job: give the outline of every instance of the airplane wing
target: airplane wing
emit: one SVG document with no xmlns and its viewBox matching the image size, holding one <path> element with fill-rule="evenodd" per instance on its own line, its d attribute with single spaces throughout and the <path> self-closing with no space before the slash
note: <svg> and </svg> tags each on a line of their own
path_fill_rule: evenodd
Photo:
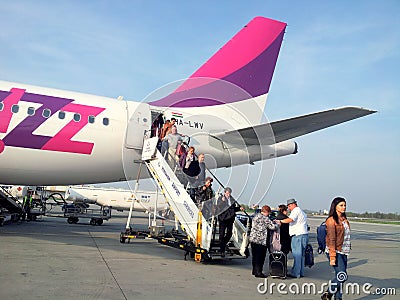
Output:
<svg viewBox="0 0 400 300">
<path fill-rule="evenodd" d="M 257 145 L 269 145 L 281 142 L 335 125 L 358 118 L 371 114 L 376 112 L 376 111 L 355 107 L 345 107 L 343 108 L 333 109 L 301 116 L 292 118 L 240 129 L 213 134 L 214 137 L 222 141 L 232 145 L 240 145 L 244 146 Z"/>
</svg>

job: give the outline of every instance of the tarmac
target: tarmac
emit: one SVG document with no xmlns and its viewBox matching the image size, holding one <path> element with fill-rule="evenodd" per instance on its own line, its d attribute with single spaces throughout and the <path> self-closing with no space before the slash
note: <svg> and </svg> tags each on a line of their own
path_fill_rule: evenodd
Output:
<svg viewBox="0 0 400 300">
<path fill-rule="evenodd" d="M 34 222 L 23 222 L 10 224 L 0 227 L 0 299 L 231 299 L 320 299 L 321 285 L 333 278 L 334 274 L 325 256 L 316 254 L 316 228 L 321 222 L 322 218 L 309 218 L 310 230 L 310 241 L 314 248 L 315 264 L 312 268 L 306 268 L 305 277 L 300 279 L 260 279 L 251 275 L 251 258 L 231 260 L 228 258 L 210 263 L 198 263 L 191 259 L 184 260 L 184 251 L 159 244 L 155 239 L 137 239 L 125 244 L 120 244 L 119 235 L 126 225 L 126 213 L 113 213 L 113 217 L 100 226 L 89 225 L 89 220 L 83 219 L 77 224 L 68 224 L 64 218 L 44 217 Z M 400 289 L 400 226 L 368 224 L 352 222 L 352 250 L 348 263 L 348 282 L 360 288 L 358 293 L 349 287 L 349 291 L 343 295 L 343 299 L 399 299 Z M 146 229 L 148 220 L 147 216 L 143 213 L 135 213 L 131 224 L 134 229 Z M 289 272 L 293 261 L 289 253 L 288 260 Z M 268 273 L 268 261 L 263 270 Z"/>
</svg>

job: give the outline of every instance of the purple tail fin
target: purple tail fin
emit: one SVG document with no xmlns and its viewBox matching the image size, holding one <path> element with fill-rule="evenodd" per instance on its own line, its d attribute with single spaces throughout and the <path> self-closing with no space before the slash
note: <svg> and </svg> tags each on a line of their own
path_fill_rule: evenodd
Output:
<svg viewBox="0 0 400 300">
<path fill-rule="evenodd" d="M 151 103 L 153 106 L 174 107 L 198 107 L 222 104 L 235 102 L 259 96 L 268 93 L 284 33 L 287 24 L 262 17 L 257 17 L 252 20 L 239 32 L 181 85 L 174 92 L 167 96 Z M 232 93 L 232 86 L 238 87 Z"/>
</svg>

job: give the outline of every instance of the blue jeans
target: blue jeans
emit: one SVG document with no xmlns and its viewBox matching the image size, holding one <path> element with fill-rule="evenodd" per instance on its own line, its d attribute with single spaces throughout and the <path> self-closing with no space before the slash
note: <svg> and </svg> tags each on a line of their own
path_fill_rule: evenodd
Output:
<svg viewBox="0 0 400 300">
<path fill-rule="evenodd" d="M 343 283 L 346 281 L 347 277 L 347 255 L 336 253 L 336 262 L 335 266 L 331 266 L 334 268 L 335 273 L 335 277 L 331 280 L 331 284 L 328 288 L 328 292 L 332 294 L 335 294 L 335 299 L 342 299 L 342 293 Z M 328 260 L 330 259 L 328 253 L 326 253 Z M 342 273 L 338 275 L 338 273 Z"/>
<path fill-rule="evenodd" d="M 294 260 L 293 266 L 290 274 L 298 278 L 301 276 L 304 276 L 305 262 L 305 252 L 306 246 L 308 243 L 308 234 L 304 234 L 300 235 L 292 236 L 291 243 L 292 253 Z"/>
</svg>

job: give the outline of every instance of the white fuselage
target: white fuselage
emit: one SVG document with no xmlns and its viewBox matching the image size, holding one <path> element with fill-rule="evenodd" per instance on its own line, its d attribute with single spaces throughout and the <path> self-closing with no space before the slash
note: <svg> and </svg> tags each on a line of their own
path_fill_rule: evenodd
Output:
<svg viewBox="0 0 400 300">
<path fill-rule="evenodd" d="M 117 210 L 129 210 L 131 206 L 134 211 L 153 212 L 154 210 L 158 212 L 167 210 L 168 206 L 163 195 L 155 191 L 138 191 L 134 192 L 129 190 L 110 188 L 91 187 L 85 186 L 80 187 L 76 186 L 72 186 L 67 189 L 65 196 L 67 201 L 81 202 L 103 206 L 107 206 Z"/>
<path fill-rule="evenodd" d="M 46 185 L 66 185 L 110 182 L 137 179 L 139 169 L 144 133 L 150 130 L 152 122 L 152 112 L 163 113 L 168 120 L 173 116 L 178 116 L 177 128 L 180 133 L 190 136 L 190 144 L 195 147 L 197 153 L 207 153 L 206 162 L 209 168 L 224 167 L 251 163 L 260 160 L 294 153 L 295 143 L 290 141 L 268 146 L 246 147 L 231 146 L 211 136 L 215 132 L 227 131 L 258 124 L 267 95 L 227 105 L 221 105 L 209 107 L 175 108 L 152 107 L 147 103 L 119 100 L 91 95 L 0 81 L 0 99 L 2 104 L 0 108 L 0 182 L 5 184 Z M 143 169 L 140 177 L 149 177 L 148 173 Z"/>
</svg>

